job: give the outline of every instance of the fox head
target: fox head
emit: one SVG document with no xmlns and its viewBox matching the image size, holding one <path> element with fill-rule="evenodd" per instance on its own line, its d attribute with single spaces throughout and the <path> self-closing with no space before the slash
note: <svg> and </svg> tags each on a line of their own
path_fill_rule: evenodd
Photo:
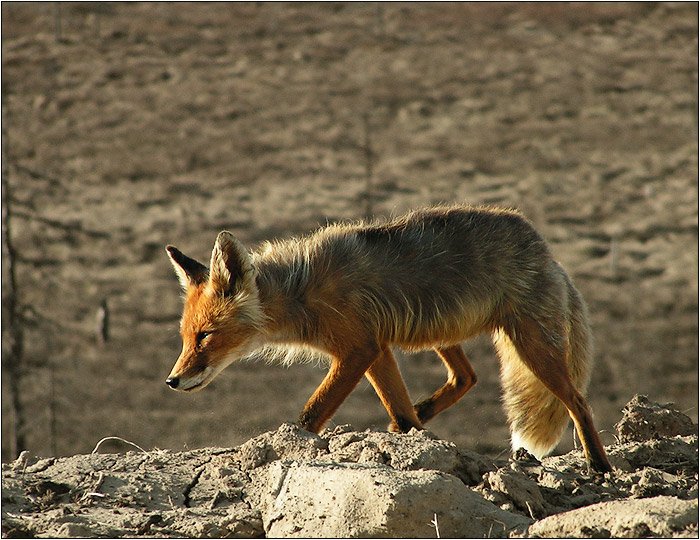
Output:
<svg viewBox="0 0 700 540">
<path fill-rule="evenodd" d="M 260 305 L 255 270 L 248 253 L 241 243 L 229 232 L 223 231 L 218 235 L 213 249 L 209 268 L 195 260 L 186 256 L 173 246 L 165 247 L 185 293 L 185 304 L 180 327 L 182 339 L 182 351 L 166 381 L 171 388 L 184 391 L 196 391 L 207 385 L 227 366 L 236 359 L 247 355 L 260 346 L 259 337 L 264 316 Z"/>
</svg>

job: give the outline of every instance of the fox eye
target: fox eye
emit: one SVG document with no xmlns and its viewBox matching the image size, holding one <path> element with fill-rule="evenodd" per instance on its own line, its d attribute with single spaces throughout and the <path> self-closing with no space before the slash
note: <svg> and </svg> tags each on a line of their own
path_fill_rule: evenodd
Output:
<svg viewBox="0 0 700 540">
<path fill-rule="evenodd" d="M 211 334 L 211 332 L 205 331 L 200 331 L 196 336 L 196 346 L 199 347 L 204 339 Z"/>
</svg>

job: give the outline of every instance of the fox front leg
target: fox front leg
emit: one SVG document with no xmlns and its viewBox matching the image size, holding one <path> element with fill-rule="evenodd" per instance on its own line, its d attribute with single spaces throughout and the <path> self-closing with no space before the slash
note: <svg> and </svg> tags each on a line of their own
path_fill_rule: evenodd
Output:
<svg viewBox="0 0 700 540">
<path fill-rule="evenodd" d="M 306 404 L 299 418 L 298 423 L 302 428 L 312 432 L 318 433 L 356 386 L 367 370 L 382 353 L 379 345 L 374 345 L 343 356 L 334 356 L 329 370 L 325 378 Z"/>
</svg>

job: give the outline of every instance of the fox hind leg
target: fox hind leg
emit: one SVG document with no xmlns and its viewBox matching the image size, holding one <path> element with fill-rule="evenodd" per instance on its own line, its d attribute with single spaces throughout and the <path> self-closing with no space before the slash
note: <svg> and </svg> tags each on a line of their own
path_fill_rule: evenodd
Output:
<svg viewBox="0 0 700 540">
<path fill-rule="evenodd" d="M 520 318 L 516 327 L 509 332 L 502 329 L 497 334 L 496 344 L 504 364 L 503 368 L 507 410 L 515 443 L 531 443 L 540 455 L 547 454 L 557 443 L 566 425 L 566 416 L 562 408 L 546 394 L 542 385 L 562 403 L 573 420 L 590 466 L 601 472 L 607 472 L 612 470 L 596 430 L 585 399 L 572 382 L 567 359 L 569 352 L 564 338 L 557 340 L 552 335 L 562 335 L 558 332 L 545 332 L 539 322 L 529 318 Z M 533 377 L 514 364 L 514 355 L 528 367 Z"/>
<path fill-rule="evenodd" d="M 431 396 L 415 405 L 416 412 L 421 422 L 425 423 L 439 413 L 456 403 L 477 381 L 477 376 L 460 345 L 456 345 L 448 347 L 434 349 L 442 360 L 448 371 L 448 377 L 446 383 Z"/>
</svg>

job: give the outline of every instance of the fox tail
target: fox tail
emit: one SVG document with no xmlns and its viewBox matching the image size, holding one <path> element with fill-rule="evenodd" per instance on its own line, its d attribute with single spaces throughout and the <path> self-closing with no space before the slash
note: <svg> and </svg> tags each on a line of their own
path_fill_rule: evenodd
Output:
<svg viewBox="0 0 700 540">
<path fill-rule="evenodd" d="M 517 323 L 510 333 L 503 328 L 494 332 L 494 343 L 501 361 L 501 377 L 504 403 L 511 432 L 511 440 L 513 451 L 522 447 L 539 459 L 553 451 L 561 438 L 569 420 L 569 413 L 564 405 L 541 381 L 527 365 L 532 365 L 522 358 L 523 348 L 517 345 L 517 334 L 524 328 L 518 328 Z M 566 358 L 569 375 L 574 387 L 584 395 L 590 379 L 592 352 L 592 342 L 587 310 L 582 298 L 566 274 L 561 270 L 566 289 L 563 298 L 563 307 L 565 308 Z"/>
</svg>

